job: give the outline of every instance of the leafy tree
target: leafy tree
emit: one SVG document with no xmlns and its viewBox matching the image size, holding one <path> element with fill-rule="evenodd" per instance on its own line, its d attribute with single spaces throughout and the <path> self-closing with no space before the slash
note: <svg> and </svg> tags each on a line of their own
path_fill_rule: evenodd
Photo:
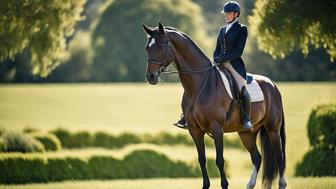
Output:
<svg viewBox="0 0 336 189">
<path fill-rule="evenodd" d="M 210 50 L 209 45 L 211 42 L 207 36 L 205 28 L 203 26 L 204 22 L 200 7 L 196 4 L 189 0 L 184 1 L 170 0 L 115 0 L 102 14 L 99 22 L 94 32 L 92 41 L 95 52 L 93 63 L 94 70 L 93 73 L 93 81 L 143 81 L 146 67 L 146 55 L 144 47 L 147 40 L 146 36 L 142 29 L 141 22 L 151 26 L 157 26 L 159 21 L 166 25 L 173 26 L 190 35 L 205 51 Z"/>
<path fill-rule="evenodd" d="M 44 75 L 48 74 L 57 64 L 56 60 L 61 58 L 66 46 L 65 37 L 71 35 L 76 22 L 81 19 L 80 13 L 81 14 L 85 0 L 74 0 L 60 1 L 56 0 L 34 1 L 22 0 L 18 1 L 8 0 L 1 0 L 0 5 L 0 61 L 3 61 L 9 58 L 14 59 L 17 54 L 27 49 L 31 60 L 32 68 L 32 72 Z"/>
<path fill-rule="evenodd" d="M 330 56 L 331 61 L 336 57 L 336 1 L 330 0 L 315 1 L 297 0 L 257 0 L 253 12 L 253 16 L 249 18 L 250 25 L 255 32 L 258 33 L 257 38 L 260 49 L 266 52 L 273 56 L 274 58 L 279 57 L 283 58 L 296 48 L 301 49 L 304 54 L 308 54 L 310 46 L 317 48 L 321 47 L 325 49 Z"/>
</svg>

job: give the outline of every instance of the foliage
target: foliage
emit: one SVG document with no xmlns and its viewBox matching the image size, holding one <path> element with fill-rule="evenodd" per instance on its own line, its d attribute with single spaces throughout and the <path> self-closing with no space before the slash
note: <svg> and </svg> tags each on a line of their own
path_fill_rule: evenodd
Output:
<svg viewBox="0 0 336 189">
<path fill-rule="evenodd" d="M 62 145 L 62 147 L 69 148 L 78 148 L 91 146 L 92 142 L 91 143 L 91 138 L 90 133 L 84 131 L 76 133 L 71 133 L 67 130 L 63 129 L 59 128 L 61 129 L 56 129 L 50 132 L 53 134 L 59 139 Z"/>
<path fill-rule="evenodd" d="M 86 31 L 77 31 L 75 35 L 69 44 L 68 52 L 70 56 L 48 76 L 47 81 L 52 82 L 56 81 L 59 82 L 77 82 L 90 81 L 91 77 L 91 66 L 93 54 L 93 51 L 91 47 L 91 34 Z"/>
<path fill-rule="evenodd" d="M 186 134 L 172 134 L 164 132 L 159 133 L 154 135 L 146 134 L 141 134 L 123 133 L 119 135 L 113 135 L 108 133 L 102 132 L 91 133 L 85 132 L 72 133 L 64 129 L 60 128 L 55 130 L 51 131 L 51 133 L 58 137 L 61 142 L 63 147 L 68 148 L 98 147 L 115 149 L 116 148 L 121 148 L 127 145 L 131 144 L 148 143 L 160 145 L 180 145 L 193 146 L 195 145 L 190 136 Z M 228 139 L 224 137 L 224 141 L 225 147 L 238 148 L 242 148 L 241 144 L 239 139 Z M 214 146 L 213 140 L 206 136 L 205 141 L 206 146 L 210 147 Z"/>
<path fill-rule="evenodd" d="M 328 104 L 324 104 L 320 105 L 313 109 L 310 115 L 308 123 L 308 134 L 309 140 L 311 147 L 310 151 L 305 155 L 302 161 L 296 167 L 296 175 L 301 176 L 336 176 L 336 135 L 335 137 L 336 129 L 336 103 L 332 103 Z"/>
<path fill-rule="evenodd" d="M 44 148 L 43 144 L 36 140 L 31 136 L 17 131 L 6 131 L 1 135 L 3 146 L 3 150 L 6 152 L 24 152 L 22 153 L 31 152 L 43 152 Z"/>
<path fill-rule="evenodd" d="M 332 61 L 336 56 L 336 23 L 335 19 L 330 19 L 336 17 L 336 13 L 334 10 L 336 7 L 336 1 L 325 1 L 321 2 L 298 0 L 294 1 L 288 0 L 284 0 L 280 1 L 276 0 L 257 0 L 253 11 L 253 15 L 248 19 L 253 31 L 259 34 L 257 36 L 259 46 L 261 50 L 268 53 L 274 57 L 279 57 L 283 58 L 296 48 L 301 49 L 304 54 L 308 54 L 310 46 L 317 48 L 321 47 L 325 48 L 329 55 Z"/>
<path fill-rule="evenodd" d="M 32 136 L 38 141 L 42 143 L 46 151 L 57 151 L 62 149 L 61 143 L 59 139 L 54 135 L 50 133 L 44 134 L 46 133 L 33 133 Z"/>
<path fill-rule="evenodd" d="M 336 103 L 331 103 L 329 104 L 325 104 L 317 106 L 310 114 L 308 123 L 307 127 L 310 144 L 313 148 L 325 149 L 330 150 L 336 150 L 336 137 L 335 132 L 336 134 Z"/>
<path fill-rule="evenodd" d="M 21 1 L 3 0 L 0 4 L 0 12 L 2 16 L 0 18 L 0 28 L 3 28 L 0 32 L 0 60 L 2 61 L 8 58 L 14 58 L 16 54 L 20 53 L 25 49 L 29 49 L 29 52 L 33 66 L 33 72 L 45 75 L 49 73 L 57 64 L 55 61 L 61 58 L 66 45 L 65 38 L 73 33 L 73 28 L 75 24 L 80 18 L 84 3 L 84 0 L 57 1 L 58 0 L 46 1 Z"/>
<path fill-rule="evenodd" d="M 151 26 L 157 26 L 159 21 L 166 25 L 175 27 L 189 35 L 198 43 L 203 50 L 209 50 L 209 40 L 205 29 L 201 27 L 204 22 L 200 7 L 189 0 L 184 1 L 166 0 L 115 0 L 102 14 L 100 19 L 93 33 L 92 43 L 95 50 L 93 62 L 93 81 L 143 81 L 146 64 L 146 55 L 144 47 L 147 40 L 146 36 L 142 28 L 141 23 L 145 23 Z"/>
<path fill-rule="evenodd" d="M 148 150 L 138 150 L 129 154 L 121 160 L 116 159 L 110 156 L 92 156 L 87 159 L 83 159 L 79 157 L 48 157 L 40 155 L 8 154 L 0 155 L 0 183 L 13 184 L 36 182 L 46 182 L 67 180 L 90 179 L 105 179 L 146 178 L 169 177 L 175 178 L 186 177 L 197 177 L 201 176 L 200 169 L 188 163 L 180 161 L 173 161 L 164 155 Z M 218 172 L 218 169 L 210 169 L 210 175 L 214 175 L 214 171 Z"/>
<path fill-rule="evenodd" d="M 336 151 L 319 149 L 315 149 L 311 150 L 304 156 L 302 161 L 298 164 L 297 163 L 295 175 L 299 176 L 303 176 L 307 177 L 312 176 L 316 176 L 320 177 L 325 176 L 336 176 Z"/>
</svg>

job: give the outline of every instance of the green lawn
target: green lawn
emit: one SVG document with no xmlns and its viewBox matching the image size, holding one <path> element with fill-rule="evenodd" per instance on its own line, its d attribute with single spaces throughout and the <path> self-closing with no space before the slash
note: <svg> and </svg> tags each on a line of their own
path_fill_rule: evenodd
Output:
<svg viewBox="0 0 336 189">
<path fill-rule="evenodd" d="M 165 189 L 200 189 L 202 182 L 201 178 L 193 179 L 185 179 L 151 179 L 129 180 L 100 181 L 84 181 L 66 182 L 43 184 L 17 185 L 19 186 L 8 186 L 0 185 L 0 188 L 17 189 L 72 189 L 158 189 L 156 188 Z M 288 178 L 288 185 L 287 189 L 334 189 L 336 186 L 336 179 L 328 177 L 326 178 Z M 247 179 L 236 178 L 234 179 L 229 179 L 230 189 L 240 189 L 245 188 Z M 220 181 L 217 177 L 217 179 L 211 179 L 211 188 L 220 188 Z M 261 184 L 259 180 L 255 188 L 256 189 L 261 189 Z"/>
<path fill-rule="evenodd" d="M 180 84 L 163 84 L 156 86 L 143 84 L 49 84 L 47 85 L 0 85 L 0 126 L 6 128 L 21 129 L 28 126 L 44 130 L 49 130 L 59 126 L 72 130 L 89 130 L 93 131 L 100 130 L 116 133 L 124 132 L 143 133 L 152 133 L 164 131 L 173 133 L 186 132 L 171 125 L 178 117 L 180 113 L 180 102 L 183 90 Z M 336 83 L 279 83 L 278 86 L 282 93 L 286 117 L 287 147 L 287 176 L 293 176 L 295 165 L 309 148 L 308 140 L 306 136 L 306 126 L 309 114 L 312 108 L 317 104 L 330 101 L 336 99 Z M 248 152 L 239 150 L 226 149 L 224 153 L 228 160 L 231 174 L 234 178 L 249 175 L 251 167 Z M 189 147 L 188 150 L 181 150 L 177 152 L 168 148 L 168 152 L 177 154 L 181 157 L 196 153 L 195 149 Z M 229 134 L 225 137 L 236 137 L 236 134 Z M 213 154 L 210 148 L 208 154 Z"/>
</svg>

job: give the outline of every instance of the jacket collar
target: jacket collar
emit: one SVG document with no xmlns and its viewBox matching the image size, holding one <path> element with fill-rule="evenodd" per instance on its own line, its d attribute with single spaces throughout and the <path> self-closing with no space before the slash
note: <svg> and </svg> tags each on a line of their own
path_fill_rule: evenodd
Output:
<svg viewBox="0 0 336 189">
<path fill-rule="evenodd" d="M 225 26 L 224 35 L 226 35 L 233 31 L 238 25 L 238 21 L 234 21 L 236 22 L 233 22 L 231 27 L 225 34 L 225 31 L 228 26 L 228 25 Z"/>
</svg>

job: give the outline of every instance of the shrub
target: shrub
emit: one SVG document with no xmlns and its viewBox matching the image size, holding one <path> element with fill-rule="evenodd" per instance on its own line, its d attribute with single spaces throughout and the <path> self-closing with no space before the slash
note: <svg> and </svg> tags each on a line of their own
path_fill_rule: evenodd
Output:
<svg viewBox="0 0 336 189">
<path fill-rule="evenodd" d="M 320 176 L 318 177 L 325 176 L 336 176 L 336 152 L 331 150 L 315 149 L 314 149 L 305 154 L 305 155 L 302 162 L 301 162 L 296 166 L 296 170 L 295 175 L 300 176 Z"/>
<path fill-rule="evenodd" d="M 295 174 L 298 176 L 336 176 L 336 134 L 336 103 L 328 104 L 320 105 L 313 109 L 309 117 L 309 121 L 307 127 L 309 140 L 311 147 L 309 152 L 305 155 L 303 159 L 300 163 L 296 165 L 296 169 Z"/>
<path fill-rule="evenodd" d="M 62 146 L 66 148 L 81 148 L 85 147 L 92 146 L 92 144 L 91 137 L 89 133 L 84 131 L 76 133 L 71 133 L 67 130 L 60 128 L 52 131 L 50 132 L 55 135 L 60 141 Z"/>
<path fill-rule="evenodd" d="M 53 130 L 50 133 L 54 134 L 60 141 L 62 146 L 69 148 L 67 147 L 71 146 L 72 141 L 71 138 L 72 138 L 70 132 L 67 130 L 60 128 L 57 129 Z"/>
<path fill-rule="evenodd" d="M 53 134 L 49 133 L 45 134 L 46 133 L 32 133 L 32 136 L 37 140 L 43 144 L 46 151 L 57 151 L 62 149 L 61 143 L 59 139 Z"/>
<path fill-rule="evenodd" d="M 309 117 L 308 125 L 307 125 L 309 140 L 311 145 L 315 148 L 319 148 L 335 150 L 336 148 L 336 134 L 335 136 L 336 130 L 336 103 L 332 103 L 334 104 L 326 104 L 317 106 L 311 113 Z"/>
<path fill-rule="evenodd" d="M 22 133 L 17 131 L 5 131 L 5 132 L 2 136 L 3 144 L 5 153 L 6 152 L 42 152 L 44 151 L 44 147 L 43 144 L 36 140 L 31 136 L 27 134 Z"/>
<path fill-rule="evenodd" d="M 98 132 L 92 135 L 92 145 L 96 147 L 111 148 L 113 148 L 113 142 L 115 139 L 115 137 L 104 132 Z"/>
<path fill-rule="evenodd" d="M 181 161 L 172 161 L 167 156 L 148 150 L 139 150 L 131 153 L 121 160 L 108 156 L 92 156 L 85 159 L 78 157 L 48 157 L 37 154 L 4 154 L 0 155 L 0 183 L 11 184 L 18 184 L 36 182 L 44 182 L 68 180 L 107 179 L 124 179 L 170 177 L 174 178 L 187 177 L 200 177 L 201 173 L 197 161 L 192 164 Z M 209 175 L 214 175 L 214 171 L 218 174 L 218 168 L 210 164 Z M 209 160 L 210 162 L 214 162 L 214 160 Z"/>
</svg>

